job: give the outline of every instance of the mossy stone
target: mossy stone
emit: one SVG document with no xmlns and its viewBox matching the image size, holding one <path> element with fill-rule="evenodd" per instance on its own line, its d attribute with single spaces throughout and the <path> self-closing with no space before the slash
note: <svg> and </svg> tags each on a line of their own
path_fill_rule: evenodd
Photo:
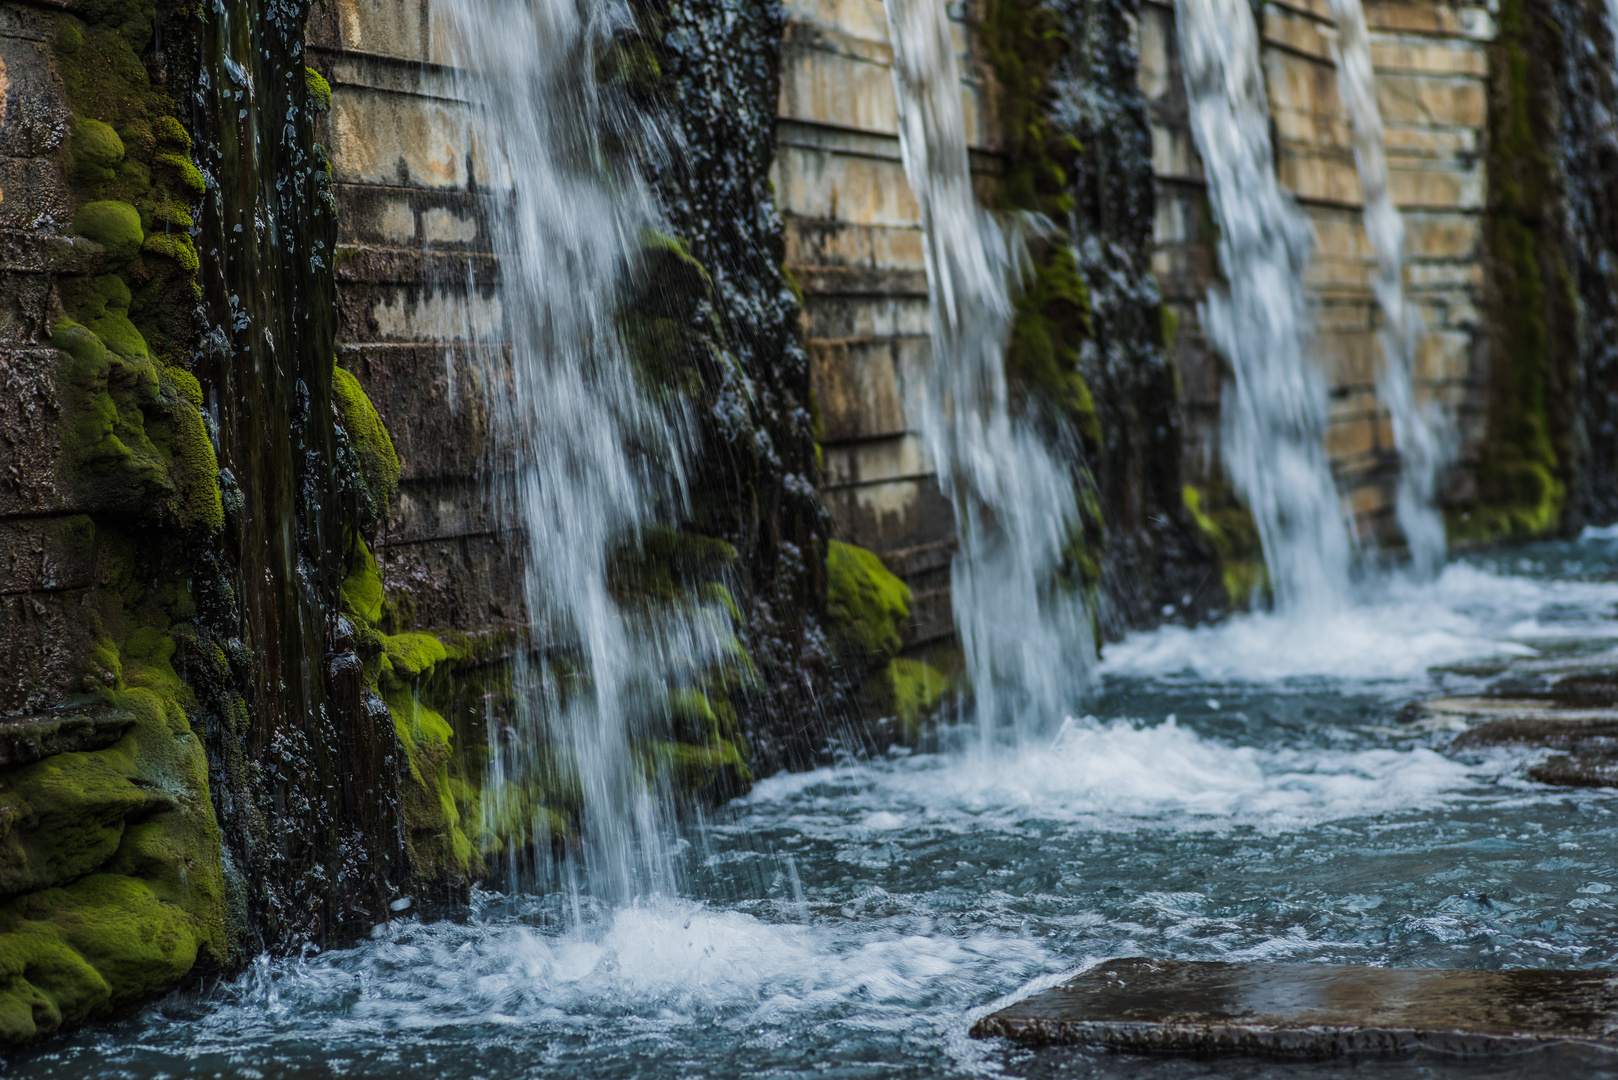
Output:
<svg viewBox="0 0 1618 1080">
<path fill-rule="evenodd" d="M 901 725 L 906 739 L 912 741 L 917 737 L 923 720 L 936 710 L 950 686 L 950 680 L 942 671 L 922 661 L 909 658 L 896 658 L 889 663 L 885 673 L 895 715 Z"/>
<path fill-rule="evenodd" d="M 200 267 L 199 256 L 190 237 L 180 233 L 162 233 L 153 235 L 145 240 L 141 249 L 151 254 L 171 259 L 188 273 L 196 273 Z"/>
<path fill-rule="evenodd" d="M 887 569 L 878 556 L 868 550 L 839 541 L 831 541 L 828 546 L 827 569 L 828 574 L 827 613 L 834 626 L 844 638 L 870 657 L 890 656 L 898 652 L 903 643 L 902 632 L 910 617 L 911 589 Z"/>
<path fill-rule="evenodd" d="M 306 89 L 308 93 L 311 106 L 316 112 L 325 112 L 330 109 L 332 100 L 332 90 L 330 84 L 319 72 L 312 68 L 306 67 L 305 72 Z"/>
<path fill-rule="evenodd" d="M 384 516 L 397 489 L 401 471 L 399 458 L 380 416 L 354 375 L 338 366 L 334 369 L 332 389 L 342 423 L 359 464 L 362 480 L 373 514 L 378 517 Z"/>
<path fill-rule="evenodd" d="M 75 233 L 86 236 L 103 246 L 114 263 L 125 263 L 139 252 L 144 238 L 139 211 L 130 204 L 114 200 L 99 200 L 87 203 L 78 210 L 73 219 L 72 228 Z M 127 299 L 123 305 L 127 309 Z"/>
<path fill-rule="evenodd" d="M 114 169 L 125 159 L 125 148 L 122 140 L 112 126 L 102 121 L 86 117 L 75 117 L 73 123 L 73 129 L 70 147 L 76 164 L 80 169 L 91 171 L 91 178 L 102 179 L 102 171 L 109 172 Z"/>
</svg>

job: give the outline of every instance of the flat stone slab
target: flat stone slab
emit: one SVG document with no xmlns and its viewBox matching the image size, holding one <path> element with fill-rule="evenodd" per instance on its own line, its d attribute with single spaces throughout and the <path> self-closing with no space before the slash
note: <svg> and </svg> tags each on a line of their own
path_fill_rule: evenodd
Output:
<svg viewBox="0 0 1618 1080">
<path fill-rule="evenodd" d="M 1137 1051 L 1265 1053 L 1322 1057 L 1425 1049 L 1467 1054 L 1514 1051 L 1549 1042 L 1573 1042 L 1618 1048 L 1618 972 L 1417 970 L 1314 965 L 1173 961 L 1133 958 L 1110 961 L 979 1020 L 970 1033 L 976 1037 L 1003 1037 L 1027 1044 L 1087 1044 Z"/>
</svg>

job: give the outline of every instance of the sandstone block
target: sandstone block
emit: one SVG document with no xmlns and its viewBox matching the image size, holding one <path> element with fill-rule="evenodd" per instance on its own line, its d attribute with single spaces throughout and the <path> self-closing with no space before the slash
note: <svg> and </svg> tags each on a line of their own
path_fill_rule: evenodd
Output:
<svg viewBox="0 0 1618 1080">
<path fill-rule="evenodd" d="M 833 445 L 825 447 L 825 469 L 821 480 L 824 487 L 839 487 L 904 479 L 914 479 L 933 474 L 935 470 L 919 438 L 911 433 L 897 436 L 856 442 L 839 446 Z"/>
<path fill-rule="evenodd" d="M 1378 105 L 1385 123 L 1448 125 L 1479 129 L 1486 121 L 1486 97 L 1483 82 L 1474 78 L 1386 74 L 1376 79 Z"/>
<path fill-rule="evenodd" d="M 925 340 L 874 340 L 870 341 L 810 342 L 811 377 L 827 444 L 843 440 L 902 435 L 908 428 L 902 398 L 902 368 L 905 364 L 905 353 L 924 355 L 929 343 Z"/>
<path fill-rule="evenodd" d="M 1385 73 L 1443 75 L 1462 75 L 1482 78 L 1487 76 L 1487 55 L 1481 46 L 1472 41 L 1462 39 L 1440 40 L 1394 37 L 1373 34 L 1370 47 L 1373 66 L 1379 75 Z"/>
<path fill-rule="evenodd" d="M 910 226 L 920 222 L 920 211 L 896 153 L 891 160 L 847 156 L 788 145 L 781 148 L 773 169 L 778 205 L 784 210 L 806 217 L 848 221 L 865 225 Z"/>
</svg>

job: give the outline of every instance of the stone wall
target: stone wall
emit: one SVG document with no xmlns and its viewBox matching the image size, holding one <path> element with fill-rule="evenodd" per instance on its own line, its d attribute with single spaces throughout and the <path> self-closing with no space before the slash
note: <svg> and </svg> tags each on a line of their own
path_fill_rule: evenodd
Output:
<svg viewBox="0 0 1618 1080">
<path fill-rule="evenodd" d="M 928 299 L 919 210 L 902 166 L 886 17 L 880 0 L 792 0 L 783 43 L 778 151 L 774 174 L 777 202 L 786 224 L 786 262 L 802 288 L 824 459 L 822 493 L 842 538 L 876 551 L 914 590 L 909 645 L 923 646 L 954 634 L 948 599 L 949 562 L 954 549 L 953 514 L 906 411 L 904 380 L 928 350 Z M 985 120 L 989 96 L 978 64 L 968 54 L 963 10 L 951 5 L 965 76 L 962 89 L 969 140 L 980 175 L 992 175 L 997 164 Z"/>
<path fill-rule="evenodd" d="M 314 8 L 309 21 L 310 62 L 332 83 L 332 108 L 324 124 L 339 211 L 339 363 L 356 374 L 390 433 L 403 465 L 398 497 L 375 550 L 385 587 L 399 611 L 400 629 L 496 629 L 525 623 L 520 577 L 520 551 L 492 514 L 485 481 L 490 461 L 486 379 L 502 367 L 501 316 L 494 285 L 498 268 L 488 249 L 485 206 L 499 195 L 479 148 L 473 144 L 454 73 L 441 66 L 442 33 L 433 34 L 431 6 L 418 0 L 333 0 Z"/>
<path fill-rule="evenodd" d="M 1465 465 L 1483 435 L 1485 361 L 1479 305 L 1484 282 L 1482 219 L 1485 192 L 1481 147 L 1486 116 L 1487 45 L 1494 28 L 1485 10 L 1444 4 L 1368 3 L 1366 9 L 1393 199 L 1406 218 L 1406 293 L 1425 323 L 1415 363 L 1418 400 L 1441 400 L 1455 420 L 1463 462 L 1451 484 L 1467 484 Z M 1327 450 L 1362 539 L 1398 542 L 1392 511 L 1398 464 L 1388 415 L 1374 388 L 1381 359 L 1376 334 L 1383 318 L 1370 288 L 1377 263 L 1365 232 L 1349 115 L 1340 98 L 1331 47 L 1334 24 L 1324 0 L 1293 3 L 1271 0 L 1263 10 L 1265 64 L 1280 178 L 1314 226 L 1317 248 L 1306 285 L 1318 306 L 1316 352 L 1332 388 Z M 1155 269 L 1179 326 L 1175 357 L 1183 375 L 1189 476 L 1206 478 L 1216 466 L 1220 390 L 1227 368 L 1199 332 L 1198 305 L 1216 273 L 1204 180 L 1189 129 L 1171 5 L 1148 0 L 1140 19 L 1141 83 L 1152 106 L 1157 201 Z"/>
</svg>

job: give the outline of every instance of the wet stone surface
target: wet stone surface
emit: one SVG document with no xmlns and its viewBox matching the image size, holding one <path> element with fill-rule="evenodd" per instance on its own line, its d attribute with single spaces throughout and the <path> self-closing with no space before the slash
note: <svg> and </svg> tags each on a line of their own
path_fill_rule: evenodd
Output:
<svg viewBox="0 0 1618 1080">
<path fill-rule="evenodd" d="M 1003 1037 L 1029 1044 L 1094 1044 L 1134 1051 L 1274 1053 L 1318 1057 L 1424 1049 L 1463 1054 L 1503 1053 L 1561 1040 L 1618 1047 L 1618 974 L 1559 970 L 1476 971 L 1131 959 L 1109 961 L 980 1020 L 970 1032 L 978 1038 Z"/>
</svg>

